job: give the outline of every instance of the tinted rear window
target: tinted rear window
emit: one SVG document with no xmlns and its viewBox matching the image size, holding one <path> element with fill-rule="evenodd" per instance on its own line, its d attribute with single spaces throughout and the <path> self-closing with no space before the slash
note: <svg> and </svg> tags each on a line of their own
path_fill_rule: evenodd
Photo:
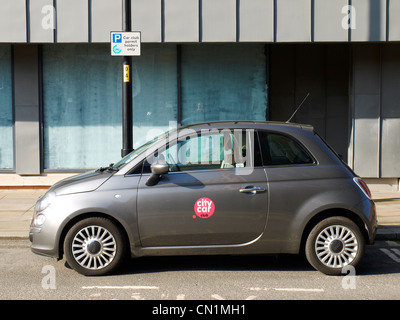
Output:
<svg viewBox="0 0 400 320">
<path fill-rule="evenodd" d="M 291 137 L 285 135 L 260 131 L 259 136 L 263 161 L 263 164 L 268 166 L 275 165 L 294 165 L 311 164 L 314 162 L 313 159 L 303 146 Z"/>
</svg>

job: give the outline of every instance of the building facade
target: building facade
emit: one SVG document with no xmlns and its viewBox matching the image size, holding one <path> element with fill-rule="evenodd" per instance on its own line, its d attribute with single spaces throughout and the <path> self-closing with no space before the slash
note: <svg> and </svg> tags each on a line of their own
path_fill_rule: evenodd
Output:
<svg viewBox="0 0 400 320">
<path fill-rule="evenodd" d="M 269 120 L 286 121 L 305 97 L 310 94 L 292 121 L 310 124 L 334 147 L 357 173 L 371 183 L 383 183 L 385 187 L 398 190 L 400 165 L 400 0 L 131 0 L 132 31 L 141 31 L 142 55 L 133 59 L 133 140 L 136 147 L 155 134 L 165 131 L 172 125 L 217 120 Z M 122 0 L 0 0 L 0 186 L 47 186 L 68 175 L 106 165 L 119 159 L 122 142 L 122 58 L 110 55 L 110 32 L 122 30 Z"/>
</svg>

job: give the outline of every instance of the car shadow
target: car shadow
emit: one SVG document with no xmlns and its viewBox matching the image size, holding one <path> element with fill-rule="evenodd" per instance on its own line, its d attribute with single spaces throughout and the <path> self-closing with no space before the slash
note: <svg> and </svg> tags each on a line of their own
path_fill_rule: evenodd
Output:
<svg viewBox="0 0 400 320">
<path fill-rule="evenodd" d="M 383 245 L 381 240 L 380 245 L 376 244 L 371 246 L 367 246 L 365 252 L 363 259 L 360 264 L 357 268 L 357 276 L 369 276 L 373 275 L 396 274 L 400 274 L 400 260 L 394 261 L 386 252 L 393 255 L 389 246 Z M 395 254 L 394 256 L 395 260 L 396 258 Z"/>
<path fill-rule="evenodd" d="M 246 255 L 242 256 L 220 255 L 198 256 L 177 256 L 155 257 L 144 257 L 128 259 L 124 264 L 117 272 L 118 275 L 127 274 L 156 273 L 164 272 L 185 271 L 287 271 L 318 272 L 308 262 L 304 254 L 294 255 Z M 400 274 L 400 263 L 392 260 L 382 251 L 385 247 L 375 245 L 373 246 L 367 246 L 363 259 L 356 269 L 354 275 L 363 277 L 364 276 L 392 274 Z M 350 271 L 345 269 L 342 276 L 352 275 Z"/>
<path fill-rule="evenodd" d="M 130 258 L 125 260 L 122 266 L 112 274 L 107 276 L 134 275 L 141 274 L 171 272 L 194 271 L 267 271 L 289 272 L 291 271 L 306 272 L 318 272 L 308 262 L 303 254 L 295 255 L 235 255 L 181 256 L 161 256 Z M 342 275 L 370 276 L 392 274 L 400 274 L 400 262 L 393 261 L 386 253 L 390 247 L 380 245 L 366 246 L 364 258 L 356 269 L 355 274 L 352 274 L 350 270 L 344 270 Z M 71 268 L 64 259 L 64 266 L 69 269 Z"/>
<path fill-rule="evenodd" d="M 211 255 L 213 256 L 178 256 L 156 257 L 144 257 L 128 259 L 124 264 L 117 272 L 118 275 L 167 272 L 182 271 L 315 271 L 308 263 L 304 257 L 295 255 L 290 255 L 266 256 L 262 255 L 252 256 Z"/>
<path fill-rule="evenodd" d="M 164 175 L 158 184 L 158 185 L 162 186 L 163 184 L 168 185 L 172 183 L 177 186 L 182 187 L 189 189 L 201 189 L 205 188 L 205 186 L 202 182 L 192 175 L 188 173 L 184 172 L 175 172 L 175 173 Z"/>
</svg>

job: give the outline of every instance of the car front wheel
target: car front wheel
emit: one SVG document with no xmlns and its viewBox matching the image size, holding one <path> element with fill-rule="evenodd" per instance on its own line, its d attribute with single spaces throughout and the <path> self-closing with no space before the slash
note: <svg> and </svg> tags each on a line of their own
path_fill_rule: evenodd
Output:
<svg viewBox="0 0 400 320">
<path fill-rule="evenodd" d="M 356 267 L 363 257 L 365 245 L 365 241 L 358 226 L 348 218 L 338 216 L 328 218 L 318 223 L 311 231 L 306 242 L 305 251 L 307 259 L 314 268 L 328 275 L 338 275 L 346 273 L 343 268 L 350 266 Z"/>
<path fill-rule="evenodd" d="M 112 272 L 122 263 L 125 253 L 126 248 L 122 234 L 119 228 L 111 220 L 101 217 L 91 217 L 80 221 L 73 226 L 67 233 L 64 243 L 64 250 L 67 262 L 72 268 L 83 275 L 92 276 L 104 275 Z"/>
</svg>

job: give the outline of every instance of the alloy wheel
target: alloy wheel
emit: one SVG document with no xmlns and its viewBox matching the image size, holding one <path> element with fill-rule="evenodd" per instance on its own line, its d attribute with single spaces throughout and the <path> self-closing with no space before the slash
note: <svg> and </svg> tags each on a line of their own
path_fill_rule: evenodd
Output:
<svg viewBox="0 0 400 320">
<path fill-rule="evenodd" d="M 359 246 L 356 235 L 348 228 L 342 225 L 333 225 L 325 228 L 318 234 L 315 243 L 315 252 L 318 259 L 326 266 L 332 268 L 342 268 L 345 266 L 350 264 L 357 256 Z"/>
<path fill-rule="evenodd" d="M 72 254 L 77 263 L 83 267 L 92 270 L 101 269 L 109 265 L 114 259 L 117 249 L 117 243 L 112 233 L 102 226 L 93 225 L 82 228 L 79 232 L 77 232 L 72 241 Z"/>
</svg>

